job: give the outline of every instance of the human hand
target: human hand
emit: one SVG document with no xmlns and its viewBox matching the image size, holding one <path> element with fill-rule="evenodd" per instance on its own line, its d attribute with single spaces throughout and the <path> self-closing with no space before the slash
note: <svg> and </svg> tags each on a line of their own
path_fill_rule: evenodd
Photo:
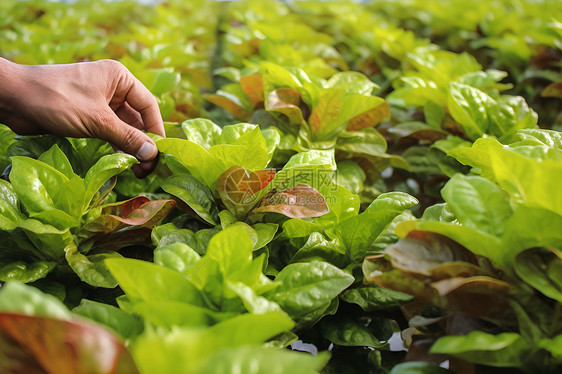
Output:
<svg viewBox="0 0 562 374">
<path fill-rule="evenodd" d="M 152 95 L 121 63 L 112 60 L 56 65 L 19 65 L 0 58 L 0 123 L 5 123 L 15 132 L 22 135 L 29 135 L 49 133 L 69 137 L 95 137 L 109 142 L 117 149 L 136 156 L 141 165 L 134 165 L 133 170 L 138 177 L 144 177 L 156 166 L 157 146 L 142 130 L 165 137 L 164 128 L 156 100 Z"/>
</svg>

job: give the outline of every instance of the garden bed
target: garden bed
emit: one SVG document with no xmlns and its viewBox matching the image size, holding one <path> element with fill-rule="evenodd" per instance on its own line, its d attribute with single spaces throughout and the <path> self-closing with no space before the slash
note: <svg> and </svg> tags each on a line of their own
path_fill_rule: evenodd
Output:
<svg viewBox="0 0 562 374">
<path fill-rule="evenodd" d="M 0 124 L 0 247 L 0 371 L 10 373 L 523 373 L 559 373 L 562 369 L 562 100 L 562 2 L 551 0 L 373 1 L 360 4 L 346 1 L 238 1 L 234 2 L 168 1 L 150 7 L 132 2 L 79 1 L 72 4 L 37 1 L 3 0 L 0 6 L 0 56 L 25 64 L 67 63 L 108 58 L 120 61 L 157 97 L 168 137 L 152 135 L 161 153 L 155 172 L 138 180 L 130 169 L 137 161 L 97 139 L 76 139 L 51 136 L 18 136 Z"/>
</svg>

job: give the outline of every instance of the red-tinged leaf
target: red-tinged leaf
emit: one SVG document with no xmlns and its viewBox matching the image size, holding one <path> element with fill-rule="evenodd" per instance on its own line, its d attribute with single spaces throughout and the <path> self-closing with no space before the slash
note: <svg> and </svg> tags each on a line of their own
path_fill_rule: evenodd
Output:
<svg viewBox="0 0 562 374">
<path fill-rule="evenodd" d="M 97 233 L 108 233 L 116 231 L 129 226 L 134 226 L 152 228 L 170 212 L 175 204 L 175 200 L 157 200 L 151 201 L 145 197 L 137 197 L 122 203 L 118 203 L 102 208 L 102 214 L 96 219 L 83 227 L 83 231 L 87 231 Z"/>
<path fill-rule="evenodd" d="M 1 373 L 12 374 L 58 373 L 87 374 L 91 373 L 110 374 L 128 374 L 139 373 L 130 354 L 124 345 L 110 332 L 93 324 L 83 321 L 67 321 L 44 317 L 38 317 L 12 313 L 0 313 L 0 357 L 9 358 L 0 362 Z"/>
<path fill-rule="evenodd" d="M 149 201 L 132 210 L 125 216 L 127 218 L 121 218 L 121 222 L 131 226 L 140 226 L 150 228 L 152 228 L 167 215 L 171 211 L 175 204 L 175 200 L 155 200 L 153 201 Z"/>
<path fill-rule="evenodd" d="M 343 104 L 341 94 L 339 91 L 329 91 L 320 98 L 318 104 L 313 109 L 309 118 L 309 124 L 312 130 L 312 132 L 316 134 L 321 132 L 326 125 L 337 119 L 342 111 Z"/>
<path fill-rule="evenodd" d="M 490 294 L 494 295 L 497 293 L 507 293 L 510 288 L 509 284 L 499 280 L 484 276 L 479 276 L 475 277 L 470 277 L 466 278 L 458 277 L 447 279 L 432 283 L 432 287 L 438 291 L 440 295 L 445 296 L 450 295 L 456 292 L 461 294 L 466 293 Z"/>
<path fill-rule="evenodd" d="M 116 251 L 127 246 L 147 244 L 151 244 L 151 237 L 152 229 L 143 227 L 138 228 L 128 228 L 111 233 L 98 235 L 93 237 L 94 246 L 111 251 Z"/>
<path fill-rule="evenodd" d="M 240 83 L 241 87 L 245 94 L 247 95 L 254 107 L 258 107 L 264 103 L 264 97 L 263 80 L 260 74 L 251 74 L 240 78 Z"/>
<path fill-rule="evenodd" d="M 446 263 L 457 262 L 463 262 L 469 264 L 476 264 L 477 260 L 474 254 L 458 243 L 444 236 L 426 231 L 412 230 L 407 237 L 388 247 L 385 252 L 389 257 L 394 268 L 404 271 L 422 274 L 428 276 L 432 276 L 432 270 Z"/>
<path fill-rule="evenodd" d="M 460 244 L 442 235 L 427 231 L 412 230 L 408 236 L 387 248 L 384 255 L 369 256 L 363 264 L 363 269 L 367 281 L 375 281 L 381 286 L 412 295 L 421 301 L 453 312 L 487 320 L 502 325 L 517 321 L 508 300 L 516 293 L 516 288 L 511 285 L 509 278 L 495 270 L 485 258 L 473 254 Z"/>
<path fill-rule="evenodd" d="M 562 98 L 562 81 L 558 81 L 560 82 L 555 82 L 550 84 L 541 92 L 541 96 L 543 97 L 547 97 Z"/>
<path fill-rule="evenodd" d="M 255 194 L 267 186 L 275 175 L 276 169 L 265 169 L 252 172 L 248 172 L 243 168 L 238 166 L 234 166 L 230 168 L 219 177 L 216 184 L 216 188 L 223 202 L 235 215 L 239 219 L 243 219 L 251 208 L 258 202 Z"/>
<path fill-rule="evenodd" d="M 127 217 L 133 210 L 138 208 L 150 200 L 146 197 L 142 196 L 138 196 L 123 202 L 118 202 L 106 205 L 102 207 L 102 214 L 109 214 L 118 216 L 123 217 Z"/>
<path fill-rule="evenodd" d="M 390 107 L 387 102 L 383 102 L 382 104 L 376 107 L 358 115 L 353 117 L 349 120 L 347 130 L 352 131 L 356 131 L 367 127 L 371 127 L 375 126 L 381 122 L 385 119 L 390 118 Z"/>
<path fill-rule="evenodd" d="M 208 101 L 216 105 L 221 107 L 226 110 L 230 113 L 237 119 L 241 121 L 248 121 L 251 117 L 251 112 L 236 103 L 228 98 L 224 96 L 216 95 L 204 95 L 204 98 Z"/>
<path fill-rule="evenodd" d="M 287 116 L 291 124 L 303 124 L 304 120 L 302 111 L 300 107 L 301 101 L 300 94 L 296 90 L 289 88 L 282 88 L 270 92 L 267 99 L 266 110 L 279 112 Z"/>
<path fill-rule="evenodd" d="M 272 192 L 261 201 L 259 206 L 252 211 L 252 213 L 261 213 L 270 212 L 279 213 L 291 218 L 296 218 L 319 217 L 329 212 L 324 196 L 315 189 L 307 185 L 299 184 L 297 186 L 277 192 Z"/>
</svg>

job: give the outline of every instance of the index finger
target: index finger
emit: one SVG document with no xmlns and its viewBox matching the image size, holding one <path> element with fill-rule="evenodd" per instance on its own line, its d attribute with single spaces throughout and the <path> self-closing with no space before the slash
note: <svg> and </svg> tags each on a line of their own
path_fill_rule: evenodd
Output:
<svg viewBox="0 0 562 374">
<path fill-rule="evenodd" d="M 158 104 L 155 98 L 152 94 L 137 78 L 133 76 L 132 84 L 124 100 L 134 109 L 140 113 L 146 131 L 165 137 L 165 132 L 163 123 Z"/>
</svg>

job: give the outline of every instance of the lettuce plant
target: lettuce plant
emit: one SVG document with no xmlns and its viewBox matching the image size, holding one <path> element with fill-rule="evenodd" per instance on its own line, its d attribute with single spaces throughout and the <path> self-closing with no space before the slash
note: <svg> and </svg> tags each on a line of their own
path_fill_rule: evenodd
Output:
<svg viewBox="0 0 562 374">
<path fill-rule="evenodd" d="M 115 176 L 137 162 L 133 156 L 122 154 L 105 155 L 89 169 L 84 178 L 75 174 L 68 159 L 56 145 L 36 159 L 20 156 L 13 156 L 9 182 L 0 179 L 2 197 L 0 215 L 2 243 L 0 252 L 2 281 L 15 280 L 30 282 L 43 278 L 60 264 L 66 264 L 84 281 L 92 285 L 104 287 L 114 287 L 116 283 L 105 268 L 102 261 L 106 257 L 120 256 L 115 250 L 127 245 L 145 241 L 150 237 L 150 230 L 175 206 L 172 200 L 151 201 L 144 197 L 138 197 L 124 202 L 103 204 L 106 197 L 115 184 Z"/>
<path fill-rule="evenodd" d="M 207 95 L 206 99 L 224 108 L 241 120 L 246 120 L 280 130 L 281 140 L 274 162 L 281 163 L 286 162 L 286 156 L 295 151 L 322 150 L 335 149 L 338 162 L 346 160 L 346 164 L 357 163 L 361 168 L 351 166 L 346 169 L 363 182 L 368 175 L 370 181 L 377 179 L 380 171 L 391 165 L 403 168 L 409 168 L 402 158 L 386 153 L 386 140 L 374 127 L 391 116 L 388 104 L 381 98 L 373 95 L 373 91 L 379 87 L 360 72 L 341 72 L 334 74 L 328 79 L 323 79 L 310 75 L 299 69 L 282 67 L 269 62 L 261 62 L 258 67 L 232 77 L 240 82 L 226 85 L 214 95 Z"/>
<path fill-rule="evenodd" d="M 562 208 L 557 195 L 552 195 L 557 180 L 551 177 L 562 172 L 562 151 L 560 134 L 554 131 L 526 129 L 518 132 L 516 141 L 506 146 L 491 138 L 478 139 L 472 147 L 458 148 L 449 154 L 472 167 L 475 175 L 455 175 L 443 188 L 442 193 L 445 203 L 428 208 L 420 220 L 401 223 L 395 230 L 402 240 L 387 248 L 384 254 L 367 257 L 364 267 L 366 278 L 386 287 L 414 295 L 421 301 L 438 307 L 442 310 L 431 321 L 423 311 L 412 309 L 412 316 L 419 313 L 426 318 L 418 318 L 419 326 L 438 324 L 444 337 L 436 341 L 429 352 L 448 354 L 479 364 L 502 367 L 518 367 L 527 372 L 557 372 L 562 365 L 558 344 L 562 331 L 558 310 L 562 301 L 560 277 L 556 269 L 562 267 L 562 239 L 559 228 L 562 223 Z M 452 318 L 457 318 L 457 322 L 447 327 Z"/>
<path fill-rule="evenodd" d="M 211 225 L 217 225 L 219 211 L 224 207 L 238 219 L 254 221 L 267 212 L 279 213 L 291 217 L 314 217 L 327 213 L 328 209 L 323 197 L 314 187 L 307 184 L 317 184 L 318 174 L 323 172 L 327 177 L 335 167 L 332 153 L 315 151 L 295 155 L 279 173 L 274 169 L 265 169 L 268 164 L 279 141 L 279 134 L 274 130 L 260 131 L 258 126 L 243 123 L 222 128 L 207 120 L 184 121 L 182 128 L 188 139 L 164 139 L 157 141 L 161 151 L 168 154 L 168 163 L 174 175 L 162 182 L 162 189 L 175 196 L 184 203 L 187 210 Z"/>
<path fill-rule="evenodd" d="M 202 368 L 228 367 L 248 364 L 250 351 L 256 355 L 256 364 L 264 365 L 272 359 L 282 372 L 286 372 L 299 362 L 311 371 L 325 364 L 326 356 L 313 357 L 287 352 L 283 353 L 263 346 L 263 342 L 269 341 L 268 346 L 285 346 L 297 338 L 289 331 L 296 325 L 291 319 L 321 309 L 353 282 L 353 277 L 331 265 L 320 261 L 289 266 L 272 281 L 262 273 L 267 256 L 263 253 L 255 257 L 254 253 L 272 239 L 272 235 L 263 236 L 264 231 L 237 221 L 213 235 L 200 254 L 197 249 L 199 238 L 187 230 L 178 230 L 172 227 L 155 229 L 155 264 L 131 259 L 107 259 L 107 265 L 126 295 L 117 299 L 122 309 L 141 316 L 147 324 L 160 328 L 139 338 L 132 349 L 141 369 L 149 372 L 157 366 L 164 372 L 174 372 L 179 367 L 188 372 L 206 372 Z M 170 362 L 167 357 L 193 352 L 192 359 Z"/>
</svg>

